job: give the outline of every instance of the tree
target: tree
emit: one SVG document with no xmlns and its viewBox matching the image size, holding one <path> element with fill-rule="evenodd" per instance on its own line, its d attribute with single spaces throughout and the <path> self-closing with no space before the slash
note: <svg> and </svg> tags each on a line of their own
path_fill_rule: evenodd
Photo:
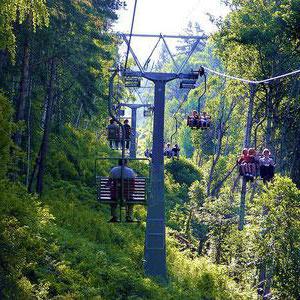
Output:
<svg viewBox="0 0 300 300">
<path fill-rule="evenodd" d="M 300 255 L 300 223 L 299 219 L 300 209 L 300 191 L 292 181 L 286 177 L 276 177 L 274 181 L 255 201 L 256 206 L 254 207 L 255 213 L 261 215 L 257 220 L 257 224 L 261 230 L 257 232 L 258 249 L 260 257 L 259 264 L 264 265 L 263 274 L 261 272 L 261 281 L 259 293 L 264 296 L 271 291 L 274 296 L 285 299 L 297 299 L 300 293 L 299 278 L 300 263 L 299 259 Z"/>
<path fill-rule="evenodd" d="M 8 50 L 13 60 L 15 59 L 16 51 L 15 49 L 16 45 L 16 36 L 14 31 L 14 27 L 15 23 L 22 24 L 27 22 L 29 26 L 33 26 L 33 30 L 35 31 L 37 27 L 47 26 L 49 23 L 49 19 L 48 12 L 46 4 L 46 0 L 37 0 L 29 1 L 23 0 L 19 1 L 15 0 L 3 0 L 0 5 L 0 50 Z"/>
</svg>

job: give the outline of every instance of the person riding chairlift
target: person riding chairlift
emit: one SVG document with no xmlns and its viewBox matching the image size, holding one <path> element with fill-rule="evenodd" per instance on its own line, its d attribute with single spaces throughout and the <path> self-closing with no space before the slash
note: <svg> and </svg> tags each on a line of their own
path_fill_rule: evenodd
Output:
<svg viewBox="0 0 300 300">
<path fill-rule="evenodd" d="M 240 157 L 238 161 L 238 163 L 240 167 L 240 175 L 245 176 L 246 179 L 250 179 L 252 182 L 256 174 L 256 159 L 257 161 L 256 154 L 256 150 L 253 148 L 248 148 L 250 149 L 244 148 Z"/>
<path fill-rule="evenodd" d="M 167 156 L 169 158 L 173 158 L 173 154 L 174 155 L 172 150 L 171 145 L 170 143 L 167 143 L 166 148 L 164 150 L 164 156 Z"/>
<path fill-rule="evenodd" d="M 210 127 L 210 123 L 211 117 L 205 112 L 203 112 L 200 116 L 200 128 L 203 129 L 209 127 Z"/>
<path fill-rule="evenodd" d="M 269 182 L 274 176 L 274 171 L 275 165 L 274 160 L 270 157 L 271 153 L 270 152 L 267 148 L 263 150 L 263 158 L 262 156 L 259 160 L 260 171 L 260 175 L 263 180 L 264 183 Z"/>
<path fill-rule="evenodd" d="M 107 127 L 107 129 L 108 139 L 110 144 L 110 148 L 114 150 L 119 148 L 120 133 L 120 129 L 119 127 L 116 123 L 114 119 L 110 119 L 110 123 Z"/>
<path fill-rule="evenodd" d="M 178 145 L 179 144 L 175 144 L 173 148 L 172 149 L 173 154 L 172 157 L 174 160 L 174 157 L 177 157 L 177 161 L 179 159 L 179 155 L 180 149 Z"/>
<path fill-rule="evenodd" d="M 199 113 L 195 110 L 193 110 L 191 116 L 188 116 L 188 118 L 187 125 L 192 128 L 195 128 L 193 127 L 200 129 L 198 128 L 204 129 L 208 127 L 210 127 L 211 120 L 211 116 L 210 116 L 205 112 L 199 115 Z"/>
<path fill-rule="evenodd" d="M 250 158 L 250 162 L 248 164 L 249 175 L 254 177 L 255 175 L 256 177 L 256 166 L 258 162 L 257 153 L 257 151 L 253 148 L 249 148 L 248 153 L 248 154 Z"/>
<path fill-rule="evenodd" d="M 110 179 L 108 184 L 111 185 L 114 180 L 121 180 L 122 178 L 122 174 L 124 180 L 134 179 L 137 175 L 133 170 L 127 166 L 127 161 L 125 158 L 124 163 L 123 170 L 123 174 L 122 173 L 122 159 L 119 159 L 118 164 L 118 166 L 112 168 L 109 174 Z M 111 218 L 109 222 L 118 222 L 117 209 L 118 205 L 117 200 L 119 196 L 119 190 L 112 186 L 111 189 L 111 193 L 115 196 L 111 197 L 116 199 L 116 203 L 110 204 L 111 208 Z M 133 204 L 127 204 L 126 207 L 126 222 L 134 222 L 133 217 Z"/>
<path fill-rule="evenodd" d="M 130 145 L 131 130 L 131 126 L 129 124 L 129 120 L 127 119 L 124 120 L 124 126 L 123 124 L 125 131 L 125 148 L 128 149 L 129 149 Z"/>
<path fill-rule="evenodd" d="M 193 110 L 191 115 L 189 116 L 188 117 L 187 124 L 188 126 L 193 128 L 194 127 L 198 127 L 199 125 L 200 118 L 198 112 L 195 110 Z"/>
</svg>

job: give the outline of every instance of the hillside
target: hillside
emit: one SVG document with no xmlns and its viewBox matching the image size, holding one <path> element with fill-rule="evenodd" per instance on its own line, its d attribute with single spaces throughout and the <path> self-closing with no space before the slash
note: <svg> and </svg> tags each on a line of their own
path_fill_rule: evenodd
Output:
<svg viewBox="0 0 300 300">
<path fill-rule="evenodd" d="M 135 299 L 222 300 L 226 299 L 299 300 L 300 290 L 300 65 L 300 0 L 241 1 L 235 0 L 208 2 L 216 7 L 214 16 L 198 1 L 164 0 L 158 7 L 157 1 L 82 0 L 2 0 L 0 4 L 0 299 Z M 101 186 L 104 191 L 102 202 L 108 198 L 136 202 L 148 197 L 146 206 L 134 205 L 134 219 L 128 211 L 126 222 L 115 222 L 118 218 L 97 198 L 99 179 L 98 175 L 111 177 Z M 125 31 L 131 33 L 122 35 L 116 32 L 116 24 L 129 21 Z M 143 25 L 160 27 L 160 32 L 142 33 Z M 162 32 L 163 26 L 171 24 L 173 33 Z M 206 32 L 207 21 L 213 30 Z"/>
</svg>

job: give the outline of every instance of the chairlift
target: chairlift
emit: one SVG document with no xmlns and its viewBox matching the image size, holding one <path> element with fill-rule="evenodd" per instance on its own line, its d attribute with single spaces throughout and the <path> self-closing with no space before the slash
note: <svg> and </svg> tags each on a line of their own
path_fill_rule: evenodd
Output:
<svg viewBox="0 0 300 300">
<path fill-rule="evenodd" d="M 203 114 L 199 115 L 198 113 L 196 116 L 187 116 L 187 126 L 193 129 L 208 129 L 211 125 L 211 117 L 212 116 L 208 115 L 203 116 Z"/>
<path fill-rule="evenodd" d="M 180 88 L 183 89 L 192 89 L 196 88 L 196 80 L 192 79 L 188 79 L 186 80 L 182 80 L 180 83 Z"/>
<path fill-rule="evenodd" d="M 274 175 L 275 167 L 274 161 L 273 163 L 273 164 L 269 162 L 265 163 L 263 159 L 262 165 L 260 162 L 263 157 L 263 154 L 259 154 L 255 153 L 255 158 L 253 161 L 247 162 L 242 160 L 242 156 L 237 162 L 237 163 L 239 167 L 239 175 L 243 176 L 246 180 L 247 181 L 254 181 L 254 178 L 260 176 L 260 177 L 263 181 L 265 184 L 273 179 Z M 274 160 L 270 155 L 269 157 L 273 162 Z"/>
<path fill-rule="evenodd" d="M 165 148 L 164 151 L 164 156 L 169 159 L 173 159 L 173 161 L 176 156 L 177 160 L 178 160 L 180 155 L 180 153 L 179 155 L 180 149 L 176 143 L 171 149 Z M 177 145 L 177 147 L 175 146 Z"/>
<path fill-rule="evenodd" d="M 124 177 L 124 169 L 121 172 L 121 178 L 111 178 L 107 176 L 101 176 L 98 168 L 103 166 L 104 162 L 109 163 L 107 162 L 114 163 L 114 165 L 118 165 L 118 161 L 122 159 L 122 166 L 119 168 L 124 168 L 124 159 L 117 157 L 100 157 L 95 159 L 95 173 L 97 196 L 97 201 L 101 204 L 115 205 L 119 205 L 120 210 L 119 215 L 120 222 L 122 219 L 122 208 L 126 208 L 127 205 L 141 205 L 145 206 L 149 197 L 150 191 L 150 163 L 149 159 L 145 158 L 126 158 L 127 162 L 143 161 L 148 162 L 148 167 L 147 176 L 138 176 L 134 178 L 129 179 Z"/>
<path fill-rule="evenodd" d="M 133 87 L 134 89 L 134 87 L 139 88 L 141 85 L 141 78 L 137 77 L 125 77 L 125 87 L 129 87 L 129 88 Z"/>
</svg>

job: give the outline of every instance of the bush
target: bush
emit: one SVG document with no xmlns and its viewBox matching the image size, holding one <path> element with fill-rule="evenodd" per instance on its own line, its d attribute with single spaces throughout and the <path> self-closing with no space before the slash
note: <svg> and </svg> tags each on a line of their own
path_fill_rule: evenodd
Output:
<svg viewBox="0 0 300 300">
<path fill-rule="evenodd" d="M 166 163 L 165 168 L 167 172 L 171 173 L 175 181 L 180 184 L 180 185 L 185 184 L 189 187 L 194 181 L 198 180 L 200 181 L 203 177 L 202 172 L 193 164 L 189 161 L 186 159 L 182 158 L 179 160 L 173 160 Z"/>
<path fill-rule="evenodd" d="M 89 298 L 108 299 L 249 299 L 243 294 L 239 295 L 240 291 L 233 281 L 229 279 L 224 269 L 211 264 L 204 259 L 192 261 L 188 256 L 176 250 L 176 244 L 169 239 L 168 259 L 170 282 L 167 286 L 162 286 L 143 275 L 143 253 L 145 224 L 115 224 L 107 223 L 108 215 L 108 208 L 99 207 L 92 189 L 67 182 L 59 182 L 54 184 L 51 190 L 46 191 L 40 203 L 36 197 L 28 195 L 22 187 L 13 185 L 6 181 L 1 181 L 0 186 L 1 193 L 0 208 L 0 245 L 1 249 L 0 258 L 0 298 L 9 299 Z"/>
<path fill-rule="evenodd" d="M 45 228 L 53 218 L 46 206 L 42 207 L 39 201 L 35 197 L 28 195 L 23 187 L 14 185 L 10 182 L 2 180 L 0 183 L 0 275 L 0 298 L 19 299 L 29 298 L 39 293 L 45 294 L 47 289 L 47 282 L 38 282 L 36 279 L 36 267 L 42 264 L 43 259 L 45 258 L 47 246 L 47 241 L 43 235 Z"/>
</svg>

